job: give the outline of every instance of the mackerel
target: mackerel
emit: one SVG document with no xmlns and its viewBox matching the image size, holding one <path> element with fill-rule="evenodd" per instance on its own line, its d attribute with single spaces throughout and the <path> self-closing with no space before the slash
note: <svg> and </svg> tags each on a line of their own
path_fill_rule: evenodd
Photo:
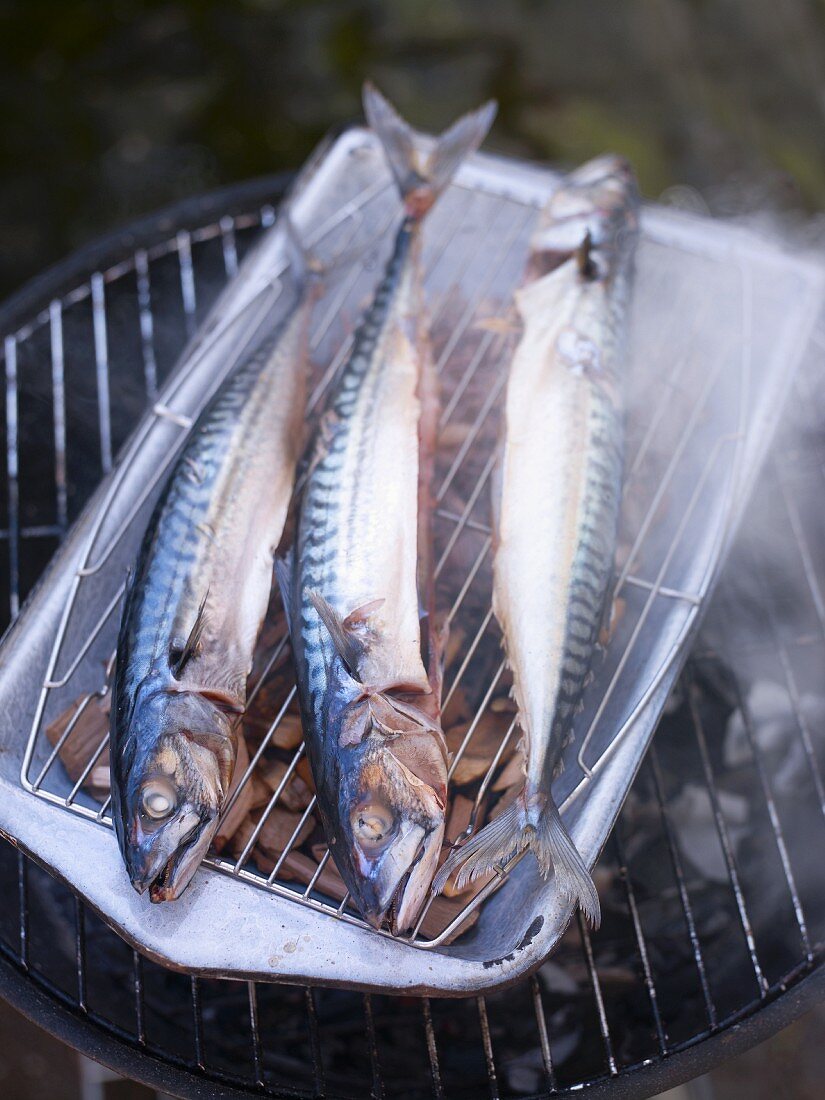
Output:
<svg viewBox="0 0 825 1100">
<path fill-rule="evenodd" d="M 434 446 L 432 366 L 423 297 L 421 262 L 421 223 L 466 156 L 480 144 L 491 123 L 495 108 L 490 104 L 458 121 L 436 141 L 413 131 L 369 84 L 363 94 L 367 118 L 382 144 L 404 204 L 404 214 L 384 276 L 356 332 L 352 349 L 319 429 L 299 516 L 294 553 L 278 567 L 288 615 L 307 748 L 330 852 L 361 914 L 379 928 L 392 906 L 396 932 L 412 926 L 425 900 L 442 847 L 447 785 L 446 749 L 440 725 L 440 664 L 432 606 L 421 608 L 432 592 L 429 546 L 429 474 Z"/>
<path fill-rule="evenodd" d="M 623 425 L 622 382 L 631 281 L 638 220 L 638 194 L 631 168 L 620 158 L 602 156 L 569 175 L 547 203 L 532 241 L 525 282 L 515 295 L 522 332 L 510 366 L 505 407 L 503 440 L 494 485 L 494 612 L 501 626 L 523 738 L 526 782 L 512 805 L 449 857 L 438 876 L 438 889 L 457 868 L 457 886 L 488 873 L 526 847 L 534 852 L 544 878 L 554 872 L 559 893 L 579 904 L 592 925 L 600 922 L 599 900 L 591 878 L 562 821 L 551 790 L 564 749 L 571 739 L 611 588 L 622 481 Z"/>
<path fill-rule="evenodd" d="M 291 266 L 293 309 L 243 357 L 197 420 L 150 519 L 128 589 L 118 639 L 111 719 L 112 797 L 115 832 L 133 887 L 156 902 L 177 898 L 190 882 L 215 833 L 236 762 L 238 716 L 243 712 L 254 647 L 269 602 L 274 552 L 282 536 L 302 434 L 307 324 L 314 295 L 308 274 L 296 259 Z"/>
</svg>

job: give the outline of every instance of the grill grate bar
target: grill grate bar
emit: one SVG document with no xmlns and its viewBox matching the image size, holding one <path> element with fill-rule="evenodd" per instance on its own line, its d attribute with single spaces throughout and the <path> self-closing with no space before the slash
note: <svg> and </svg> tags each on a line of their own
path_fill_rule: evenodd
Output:
<svg viewBox="0 0 825 1100">
<path fill-rule="evenodd" d="M 325 1086 L 321 1044 L 314 990 L 308 986 L 304 989 L 307 1019 L 313 1070 L 314 1088 L 313 1096 L 319 1100 L 325 1096 Z"/>
<path fill-rule="evenodd" d="M 203 1020 L 200 979 L 193 975 L 190 980 L 191 988 L 191 999 L 193 1023 L 194 1064 L 202 1071 L 205 1067 L 203 1033 Z"/>
<path fill-rule="evenodd" d="M 453 482 L 487 418 L 496 404 L 506 383 L 506 371 L 498 371 L 489 392 L 450 467 L 436 494 L 436 501 L 440 504 Z M 499 341 L 501 347 L 505 342 Z"/>
<path fill-rule="evenodd" d="M 13 540 L 18 543 L 18 551 L 20 541 L 29 541 L 41 538 L 59 538 L 63 531 L 55 524 L 45 524 L 43 525 L 36 525 L 18 526 L 16 530 L 0 529 L 0 541 Z"/>
<path fill-rule="evenodd" d="M 432 1017 L 431 1003 L 429 997 L 421 997 L 421 1004 L 432 1087 L 434 1100 L 443 1100 L 444 1096 L 437 1046 Z"/>
<path fill-rule="evenodd" d="M 613 1045 L 607 1018 L 602 990 L 596 967 L 590 934 L 589 930 L 580 910 L 577 910 L 577 918 L 586 965 L 592 992 L 598 1015 L 599 1027 L 610 1076 L 617 1076 L 618 1070 L 613 1049 Z"/>
<path fill-rule="evenodd" d="M 109 743 L 109 735 L 108 731 L 101 740 L 99 744 L 88 760 L 66 799 L 67 806 L 71 806 L 74 802 L 80 790 L 88 778 L 98 760 Z"/>
<path fill-rule="evenodd" d="M 224 268 L 228 281 L 235 277 L 238 271 L 238 259 L 235 232 L 235 220 L 231 215 L 225 215 L 219 221 Z"/>
<path fill-rule="evenodd" d="M 250 780 L 255 768 L 269 745 L 273 736 L 297 693 L 297 688 L 293 686 L 282 704 L 249 764 L 235 791 L 227 801 L 224 815 L 230 811 L 246 783 Z M 293 771 L 298 762 L 299 756 L 292 761 Z"/>
<path fill-rule="evenodd" d="M 813 961 L 813 951 L 805 916 L 788 852 L 783 828 L 778 812 L 771 784 L 759 745 L 754 734 L 752 715 L 737 684 L 736 689 L 738 704 L 743 720 L 743 724 L 751 755 L 753 759 L 783 869 L 784 878 L 790 894 L 805 956 L 809 961 Z"/>
<path fill-rule="evenodd" d="M 703 720 L 699 711 L 694 684 L 688 683 L 688 701 L 692 723 L 699 751 L 706 784 L 710 798 L 715 825 L 720 841 L 728 875 L 734 895 L 738 913 L 760 994 L 764 997 L 767 993 L 768 986 L 758 958 L 752 927 L 745 902 L 731 841 L 719 800 L 706 740 Z"/>
<path fill-rule="evenodd" d="M 358 280 L 362 270 L 358 264 L 353 264 L 350 270 L 341 281 L 336 291 L 329 295 L 329 302 L 319 323 L 313 332 L 309 342 L 310 351 L 315 351 L 319 346 L 336 320 L 348 296 Z M 353 219 L 346 242 L 338 252 L 342 255 L 346 255 L 353 245 L 363 222 L 363 213 Z M 396 216 L 395 210 L 391 210 L 383 220 L 374 234 L 374 239 L 377 244 L 383 240 Z"/>
<path fill-rule="evenodd" d="M 548 1087 L 548 1092 L 552 1093 L 557 1091 L 556 1079 L 548 1033 L 540 982 L 538 977 L 534 974 L 530 979 L 531 994 L 538 1031 L 543 1065 Z"/>
<path fill-rule="evenodd" d="M 658 996 L 651 968 L 647 945 L 642 926 L 634 888 L 628 865 L 624 844 L 621 838 L 621 826 L 617 825 L 614 831 L 614 842 L 619 868 L 619 874 L 624 886 L 638 950 L 655 1026 L 660 1056 L 667 1055 L 667 1036 L 658 1001 Z"/>
<path fill-rule="evenodd" d="M 466 578 L 447 615 L 446 619 L 447 625 L 451 624 L 453 619 L 463 603 L 465 598 L 473 583 L 478 572 L 485 560 L 492 546 L 492 537 L 487 535 L 468 573 Z M 444 709 L 448 700 L 445 700 Z"/>
<path fill-rule="evenodd" d="M 664 784 L 655 742 L 649 748 L 649 758 L 655 793 L 672 866 L 677 883 L 677 887 L 703 995 L 704 1004 L 710 1030 L 715 1030 L 717 1026 L 717 1012 L 711 993 L 703 953 L 697 931 L 693 909 L 688 892 L 686 880 L 673 826 L 664 795 Z"/>
<path fill-rule="evenodd" d="M 18 615 L 20 602 L 19 575 L 20 530 L 19 513 L 19 487 L 18 416 L 17 342 L 15 337 L 10 336 L 5 339 L 6 426 L 6 459 L 9 559 L 9 609 L 11 621 Z"/>
<path fill-rule="evenodd" d="M 275 807 L 283 792 L 294 773 L 298 763 L 304 754 L 305 748 L 303 743 L 296 752 L 285 773 L 269 800 L 265 811 L 236 862 L 234 870 L 236 874 L 244 865 L 262 830 L 267 818 Z"/>
<path fill-rule="evenodd" d="M 72 678 L 80 664 L 96 640 L 101 630 L 118 606 L 125 593 L 126 585 L 125 580 L 119 587 L 92 629 L 89 636 L 80 648 L 74 659 L 65 673 L 59 678 L 51 678 L 45 681 L 44 687 L 49 690 L 65 687 Z M 113 661 L 110 656 L 109 666 Z"/>
<path fill-rule="evenodd" d="M 578 750 L 577 759 L 580 767 L 589 779 L 593 773 L 593 768 L 585 763 L 585 754 L 591 739 L 611 698 L 622 673 L 634 650 L 673 558 L 680 546 L 682 539 L 707 482 L 727 444 L 739 442 L 740 436 L 721 438 L 712 450 L 688 501 L 669 547 L 663 559 L 651 589 L 622 653 L 615 671 L 601 698 L 598 706 Z M 672 475 L 670 466 L 654 497 L 658 498 L 663 485 L 669 485 Z M 653 506 L 651 506 L 642 522 L 643 527 L 652 522 Z M 626 563 L 613 594 L 615 598 L 627 567 Z M 697 404 L 690 421 L 705 404 L 706 397 Z M 628 562 L 632 561 L 637 551 L 634 541 L 634 548 L 628 558 Z M 608 751 L 612 751 L 617 741 L 617 737 Z"/>
<path fill-rule="evenodd" d="M 261 1088 L 265 1087 L 265 1080 L 263 1066 L 262 1048 L 260 1031 L 256 985 L 254 981 L 247 981 L 250 1021 L 250 1031 L 252 1043 L 253 1062 L 255 1082 Z"/>
<path fill-rule="evenodd" d="M 180 230 L 177 235 L 177 253 L 179 264 L 181 292 L 185 316 L 185 324 L 187 336 L 191 338 L 195 331 L 196 299 L 195 283 L 191 247 L 191 234 L 185 230 Z"/>
<path fill-rule="evenodd" d="M 53 434 L 55 450 L 55 461 L 54 474 L 56 498 L 56 519 L 62 535 L 66 532 L 68 511 L 66 476 L 66 443 L 63 334 L 61 302 L 54 300 L 50 307 L 50 321 L 53 415 Z"/>
<path fill-rule="evenodd" d="M 267 885 L 271 886 L 276 879 L 288 855 L 292 851 L 298 837 L 301 833 L 310 815 L 315 808 L 317 801 L 317 796 L 313 795 L 309 803 L 300 818 L 283 851 L 279 857 L 267 879 Z M 344 906 L 349 896 L 347 893 L 340 906 Z"/>
<path fill-rule="evenodd" d="M 84 1014 L 88 1011 L 86 979 L 86 939 L 85 908 L 80 899 L 77 895 L 73 895 L 75 914 L 75 926 L 76 930 L 75 943 L 75 959 L 77 990 L 77 1006 Z"/>
<path fill-rule="evenodd" d="M 489 703 L 493 696 L 506 669 L 506 662 L 502 660 L 493 676 L 482 700 L 459 747 L 453 757 L 448 770 L 448 784 L 451 779 L 469 744 Z"/>
<path fill-rule="evenodd" d="M 508 234 L 503 236 L 501 245 L 496 250 L 495 258 L 490 258 L 486 268 L 486 273 L 450 335 L 436 362 L 436 372 L 441 373 L 476 314 L 480 302 L 491 287 L 500 269 L 506 264 L 528 225 L 535 219 L 535 210 L 531 208 L 516 219 Z M 451 418 L 478 366 L 478 360 L 474 357 L 442 413 L 439 426 L 443 427 Z M 474 252 L 468 251 L 461 274 L 470 268 L 483 253 L 486 238 L 481 238 Z M 487 230 L 488 235 L 496 228 L 495 219 L 490 219 Z M 498 212 L 507 211 L 507 205 L 501 204 Z"/>
<path fill-rule="evenodd" d="M 788 487 L 788 473 L 784 462 L 777 459 L 773 464 L 776 474 L 776 479 L 794 537 L 801 558 L 805 580 L 815 608 L 823 638 L 825 638 L 825 601 L 813 562 L 813 557 L 810 546 L 804 532 L 797 503 Z"/>
<path fill-rule="evenodd" d="M 29 971 L 29 918 L 28 883 L 29 863 L 23 852 L 18 850 L 17 854 L 18 902 L 18 926 L 19 958 L 20 964 L 24 971 Z"/>
<path fill-rule="evenodd" d="M 792 662 L 777 622 L 772 600 L 764 574 L 754 553 L 750 554 L 750 564 L 752 573 L 757 579 L 762 597 L 762 604 L 773 641 L 773 647 L 779 660 L 794 713 L 797 727 L 809 770 L 814 784 L 821 812 L 825 817 L 825 785 L 813 741 L 813 734 L 801 703 L 800 695 Z M 803 536 L 801 543 L 797 537 L 797 545 L 804 562 L 808 548 Z M 816 607 L 815 586 L 808 580 L 809 591 Z M 822 621 L 822 634 L 825 641 L 825 621 Z M 781 487 L 783 479 L 781 474 L 778 479 Z M 793 519 L 791 525 L 793 531 Z"/>
<path fill-rule="evenodd" d="M 363 1000 L 366 1031 L 366 1038 L 372 1073 L 372 1090 L 370 1100 L 385 1100 L 386 1092 L 380 1067 L 379 1055 L 377 1045 L 372 1003 L 372 998 L 370 994 L 364 994 Z"/>
<path fill-rule="evenodd" d="M 101 467 L 103 474 L 108 474 L 112 467 L 111 411 L 109 385 L 109 364 L 104 280 L 101 272 L 95 272 L 90 281 L 93 315 L 93 328 L 97 386 L 97 399 L 100 441 Z"/>
<path fill-rule="evenodd" d="M 145 1017 L 144 983 L 143 978 L 143 960 L 139 952 L 133 949 L 133 984 L 135 1019 L 135 1035 L 139 1045 L 145 1046 L 146 1042 Z"/>
<path fill-rule="evenodd" d="M 482 995 L 476 998 L 482 1042 L 485 1058 L 490 1100 L 499 1100 L 500 1096 L 488 1016 L 486 1004 L 486 1000 Z"/>
<path fill-rule="evenodd" d="M 495 450 L 488 458 L 480 475 L 472 491 L 469 495 L 458 521 L 455 525 L 434 571 L 437 580 L 466 524 L 470 514 L 474 508 L 482 491 L 488 483 L 498 458 Z"/>
<path fill-rule="evenodd" d="M 153 404 L 157 400 L 158 384 L 157 365 L 154 344 L 154 318 L 151 303 L 151 292 L 148 255 L 146 249 L 140 249 L 135 252 L 133 260 L 136 274 L 136 282 L 142 357 L 143 361 L 145 387 L 148 403 Z"/>
</svg>

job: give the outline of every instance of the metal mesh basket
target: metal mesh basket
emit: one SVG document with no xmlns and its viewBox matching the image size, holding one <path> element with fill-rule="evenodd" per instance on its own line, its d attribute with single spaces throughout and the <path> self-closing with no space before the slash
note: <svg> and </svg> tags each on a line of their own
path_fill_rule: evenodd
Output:
<svg viewBox="0 0 825 1100">
<path fill-rule="evenodd" d="M 163 292 L 163 261 L 172 260 L 186 330 L 193 334 L 198 303 L 192 243 L 203 245 L 203 268 L 219 263 L 228 277 L 237 271 L 235 226 L 225 221 L 196 238 L 185 232 L 107 273 L 95 272 L 83 292 L 49 305 L 47 330 L 36 325 L 6 342 L 7 378 L 15 381 L 21 342 L 48 338 L 53 424 L 57 531 L 66 529 L 72 480 L 68 463 L 72 405 L 85 397 L 75 390 L 64 351 L 82 325 L 91 330 L 101 470 L 111 468 L 114 433 L 108 378 L 118 325 L 107 304 L 107 282 L 134 280 L 139 342 L 151 415 L 142 421 L 112 476 L 101 486 L 8 646 L 1 694 L 16 705 L 8 709 L 7 766 L 21 753 L 20 718 L 32 716 L 18 782 L 9 774 L 2 826 L 70 883 L 123 934 L 152 957 L 194 973 L 305 980 L 453 994 L 501 985 L 538 964 L 563 933 L 571 913 L 525 859 L 430 933 L 402 940 L 368 931 L 346 901 L 331 903 L 324 887 L 325 853 L 303 891 L 279 875 L 282 860 L 265 876 L 248 859 L 254 836 L 235 861 L 214 858 L 189 892 L 176 906 L 152 907 L 125 889 L 116 849 L 106 829 L 108 802 L 94 803 L 82 788 L 107 745 L 93 746 L 81 775 L 70 781 L 59 763 L 59 750 L 87 706 L 104 691 L 127 565 L 167 468 L 193 417 L 265 315 L 276 309 L 284 249 L 277 227 L 268 234 L 199 330 L 158 401 L 153 296 Z M 781 400 L 807 342 L 822 291 L 819 271 L 744 232 L 653 209 L 645 214 L 638 266 L 629 393 L 630 439 L 617 589 L 626 607 L 590 693 L 557 792 L 580 850 L 594 863 L 624 799 L 683 657 L 726 541 L 777 418 Z M 453 763 L 455 768 L 506 680 L 489 603 L 489 532 L 486 497 L 497 411 L 506 376 L 501 337 L 477 323 L 502 314 L 522 267 L 530 227 L 554 180 L 549 173 L 481 157 L 459 179 L 433 218 L 425 259 L 443 398 L 442 428 L 459 428 L 440 457 L 437 553 L 441 602 L 466 639 L 447 680 L 445 718 L 459 686 L 472 700 L 473 715 Z M 353 323 L 380 270 L 397 208 L 380 156 L 366 133 L 352 130 L 314 162 L 298 187 L 294 216 L 321 258 L 339 257 L 316 313 L 312 344 L 317 373 L 309 404 L 318 408 L 345 355 Z M 55 747 L 44 738 L 45 725 L 78 698 L 82 704 Z M 277 704 L 261 752 L 294 702 L 291 687 Z M 300 748 L 265 811 L 272 812 L 304 750 Z M 477 909 L 477 924 L 454 944 L 447 941 Z M 13 593 L 18 567 L 15 536 L 9 540 Z M 495 753 L 477 798 L 492 780 L 500 753 Z M 55 830 L 55 807 L 70 811 Z M 274 655 L 253 690 L 264 688 Z"/>
<path fill-rule="evenodd" d="M 649 1095 L 686 1079 L 781 1027 L 821 995 L 825 908 L 817 855 L 825 838 L 822 685 L 825 625 L 821 369 L 825 330 L 821 323 L 791 393 L 790 407 L 688 669 L 671 702 L 596 871 L 605 911 L 598 935 L 572 925 L 549 965 L 499 994 L 445 1001 L 184 977 L 133 951 L 99 919 L 91 906 L 6 839 L 0 843 L 0 991 L 21 1009 L 77 1048 L 168 1093 L 204 1096 L 444 1097 L 570 1095 Z M 0 453 L 6 460 L 0 487 L 0 615 L 13 618 L 106 468 L 98 425 L 108 419 L 115 454 L 214 300 L 216 293 L 273 215 L 279 182 L 269 180 L 188 203 L 84 251 L 2 308 L 6 385 L 0 389 Z M 46 838 L 70 846 L 72 816 L 29 797 L 13 804 L 19 821 L 33 817 Z M 27 731 L 13 716 L 3 733 L 4 800 L 16 780 Z M 108 355 L 96 362 L 92 302 L 94 276 L 103 277 Z M 781 691 L 779 705 L 760 703 L 757 690 L 765 681 Z M 52 640 L 46 630 L 30 652 L 42 663 Z M 108 376 L 109 408 L 98 404 L 100 371 Z M 724 747 L 737 719 L 737 752 L 727 760 Z M 63 392 L 65 414 L 56 419 L 54 394 Z M 54 369 L 54 348 L 62 349 L 62 370 Z M 241 934 L 230 918 L 222 933 Z"/>
</svg>

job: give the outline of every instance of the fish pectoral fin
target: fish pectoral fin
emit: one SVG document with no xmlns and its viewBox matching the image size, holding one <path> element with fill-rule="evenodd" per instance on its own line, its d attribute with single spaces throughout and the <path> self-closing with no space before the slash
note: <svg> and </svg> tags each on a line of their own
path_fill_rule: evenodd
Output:
<svg viewBox="0 0 825 1100">
<path fill-rule="evenodd" d="M 366 624 L 369 618 L 384 605 L 386 601 L 383 597 L 367 602 L 354 609 L 342 621 L 343 627 L 348 630 L 354 630 Z"/>
<path fill-rule="evenodd" d="M 576 261 L 579 274 L 581 278 L 589 281 L 598 277 L 598 270 L 593 257 L 593 242 L 589 227 L 585 231 L 583 238 L 573 254 Z"/>
<path fill-rule="evenodd" d="M 307 596 L 325 625 L 331 637 L 336 650 L 352 676 L 360 682 L 359 667 L 369 647 L 370 619 L 386 602 L 384 597 L 365 602 L 354 609 L 345 616 L 340 615 L 319 592 L 307 589 Z"/>
<path fill-rule="evenodd" d="M 327 629 L 338 654 L 344 662 L 353 678 L 358 679 L 358 667 L 366 648 L 364 640 L 357 635 L 351 622 L 348 626 L 349 616 L 343 618 L 318 591 L 307 589 L 306 594 Z"/>
<path fill-rule="evenodd" d="M 208 589 L 196 614 L 195 620 L 185 641 L 182 645 L 178 641 L 173 641 L 170 646 L 169 658 L 171 673 L 176 680 L 180 680 L 186 666 L 191 659 L 197 655 L 206 622 L 206 604 L 209 594 Z"/>
<path fill-rule="evenodd" d="M 348 707 L 340 725 L 340 731 L 338 742 L 340 747 L 355 746 L 359 744 L 369 732 L 371 724 L 371 709 L 364 699 L 357 703 Z"/>
<path fill-rule="evenodd" d="M 440 727 L 421 707 L 384 692 L 375 692 L 368 695 L 370 709 L 377 724 L 386 732 L 390 734 L 424 731 L 428 733 L 441 733 Z"/>
<path fill-rule="evenodd" d="M 294 554 L 290 547 L 283 556 L 274 558 L 274 570 L 277 583 L 279 588 L 287 622 L 287 628 L 290 633 L 292 628 L 291 617 L 291 599 L 293 575 L 293 566 Z"/>
</svg>

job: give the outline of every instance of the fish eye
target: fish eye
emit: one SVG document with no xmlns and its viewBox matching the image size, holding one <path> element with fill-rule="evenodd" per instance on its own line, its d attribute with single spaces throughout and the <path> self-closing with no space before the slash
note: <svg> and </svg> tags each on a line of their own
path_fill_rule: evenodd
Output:
<svg viewBox="0 0 825 1100">
<path fill-rule="evenodd" d="M 154 820 L 160 820 L 169 816 L 176 807 L 176 795 L 170 784 L 162 780 L 153 780 L 146 784 L 141 793 L 141 805 L 144 812 Z"/>
<path fill-rule="evenodd" d="M 383 846 L 394 831 L 395 823 L 395 817 L 392 811 L 384 804 L 375 802 L 366 802 L 356 807 L 351 816 L 351 824 L 354 836 L 365 849 L 377 849 Z"/>
</svg>

